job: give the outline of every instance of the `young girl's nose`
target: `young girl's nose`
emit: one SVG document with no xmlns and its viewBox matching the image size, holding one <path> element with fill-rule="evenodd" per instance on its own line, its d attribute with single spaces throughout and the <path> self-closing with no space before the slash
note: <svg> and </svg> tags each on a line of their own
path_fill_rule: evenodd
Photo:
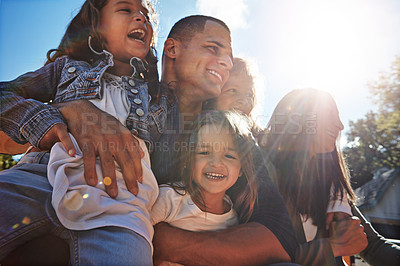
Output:
<svg viewBox="0 0 400 266">
<path fill-rule="evenodd" d="M 210 166 L 217 167 L 218 167 L 222 165 L 222 160 L 218 157 L 220 156 L 213 156 L 210 160 L 209 162 Z"/>
<path fill-rule="evenodd" d="M 147 20 L 146 16 L 144 15 L 142 11 L 138 11 L 140 12 L 136 12 L 134 16 L 135 16 L 134 19 L 139 22 L 142 21 L 142 22 L 146 22 Z"/>
</svg>

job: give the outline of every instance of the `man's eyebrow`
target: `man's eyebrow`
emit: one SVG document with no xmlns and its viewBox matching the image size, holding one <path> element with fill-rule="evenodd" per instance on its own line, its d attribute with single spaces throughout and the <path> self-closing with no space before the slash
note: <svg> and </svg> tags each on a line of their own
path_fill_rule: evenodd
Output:
<svg viewBox="0 0 400 266">
<path fill-rule="evenodd" d="M 229 46 L 225 45 L 222 43 L 218 41 L 210 40 L 206 41 L 217 45 L 218 46 L 222 48 L 227 48 L 225 47 L 232 48 Z"/>
</svg>

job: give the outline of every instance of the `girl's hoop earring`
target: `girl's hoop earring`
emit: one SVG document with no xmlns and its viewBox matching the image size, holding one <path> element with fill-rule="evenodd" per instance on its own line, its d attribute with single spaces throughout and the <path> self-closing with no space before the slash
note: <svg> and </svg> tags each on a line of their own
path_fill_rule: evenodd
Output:
<svg viewBox="0 0 400 266">
<path fill-rule="evenodd" d="M 101 55 L 104 53 L 102 52 L 98 52 L 92 47 L 91 42 L 92 37 L 93 36 L 89 35 L 88 40 L 88 45 L 91 51 L 97 55 Z"/>
</svg>

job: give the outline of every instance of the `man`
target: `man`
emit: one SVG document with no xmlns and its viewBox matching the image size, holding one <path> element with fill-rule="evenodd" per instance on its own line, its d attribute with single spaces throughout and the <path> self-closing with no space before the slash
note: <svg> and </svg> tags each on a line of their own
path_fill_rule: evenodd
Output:
<svg viewBox="0 0 400 266">
<path fill-rule="evenodd" d="M 174 152 L 178 150 L 181 144 L 176 133 L 183 132 L 190 128 L 190 122 L 201 112 L 202 102 L 215 97 L 219 95 L 222 87 L 229 76 L 229 70 L 232 66 L 231 42 L 229 29 L 223 22 L 214 18 L 202 16 L 191 16 L 178 21 L 173 27 L 164 46 L 162 75 L 161 83 L 171 89 L 176 97 L 177 104 L 168 110 L 168 114 L 165 132 L 155 144 L 155 149 L 152 155 L 152 162 L 153 170 L 160 183 L 171 181 Z M 155 248 L 155 262 L 164 260 L 186 264 L 212 264 L 216 265 L 249 264 L 261 264 L 293 260 L 296 243 L 293 230 L 282 199 L 269 182 L 264 190 L 260 190 L 260 196 L 258 208 L 248 223 L 217 232 L 194 233 L 171 227 L 165 224 L 156 225 L 156 233 L 153 241 Z"/>
<path fill-rule="evenodd" d="M 165 131 L 155 143 L 167 143 L 167 149 L 163 152 L 159 151 L 155 145 L 152 159 L 154 172 L 160 172 L 160 180 L 170 172 L 171 153 L 173 150 L 169 148 L 176 143 L 176 133 L 186 129 L 186 125 L 201 111 L 201 103 L 205 100 L 218 96 L 229 75 L 229 70 L 232 66 L 232 54 L 230 34 L 228 27 L 221 21 L 214 18 L 201 16 L 192 16 L 182 20 L 175 25 L 165 43 L 163 59 L 163 70 L 161 82 L 171 90 L 176 99 L 168 112 Z M 201 264 L 262 264 L 275 262 L 288 261 L 294 258 L 294 251 L 296 247 L 294 232 L 282 200 L 278 194 L 276 202 L 269 202 L 265 200 L 260 200 L 261 209 L 269 209 L 266 214 L 261 211 L 255 211 L 252 222 L 234 227 L 218 232 L 194 233 L 172 228 L 165 224 L 159 224 L 156 229 L 155 243 L 156 259 L 178 262 L 188 264 L 195 262 Z M 60 106 L 59 109 L 68 122 L 69 128 L 76 139 L 88 139 L 96 137 L 96 143 L 105 143 L 110 140 L 118 145 L 118 141 L 122 141 L 121 147 L 125 147 L 130 140 L 120 136 L 126 136 L 126 132 L 110 117 L 104 114 L 86 102 L 79 101 Z M 85 169 L 85 175 L 91 176 L 95 175 L 95 169 L 91 167 L 97 152 L 94 148 L 86 150 Z M 64 127 L 58 128 L 44 147 L 51 146 L 51 142 L 62 140 L 66 132 Z M 90 114 L 96 114 L 96 123 L 88 123 L 84 129 L 78 126 L 82 121 L 81 113 Z M 132 160 L 129 154 L 119 161 L 125 161 L 121 167 L 132 167 Z M 125 178 L 126 182 L 136 182 L 136 176 Z M 271 219 L 274 228 L 269 229 L 266 225 L 270 224 Z M 41 209 L 40 202 L 33 206 Z M 133 172 L 127 169 L 126 173 Z M 80 123 L 73 123 L 78 120 Z"/>
</svg>

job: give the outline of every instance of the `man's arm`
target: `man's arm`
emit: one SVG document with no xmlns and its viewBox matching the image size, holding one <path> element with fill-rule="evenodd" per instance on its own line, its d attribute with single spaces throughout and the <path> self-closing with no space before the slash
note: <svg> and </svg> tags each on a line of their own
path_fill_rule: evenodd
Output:
<svg viewBox="0 0 400 266">
<path fill-rule="evenodd" d="M 155 226 L 155 234 L 153 239 L 154 249 L 154 260 L 155 264 L 161 261 L 169 261 L 179 263 L 186 265 L 256 265 L 280 262 L 289 262 L 290 258 L 281 244 L 272 232 L 264 226 L 258 223 L 250 222 L 252 223 L 243 224 L 219 231 L 196 232 L 192 232 L 172 227 L 165 223 L 160 223 Z"/>
</svg>

